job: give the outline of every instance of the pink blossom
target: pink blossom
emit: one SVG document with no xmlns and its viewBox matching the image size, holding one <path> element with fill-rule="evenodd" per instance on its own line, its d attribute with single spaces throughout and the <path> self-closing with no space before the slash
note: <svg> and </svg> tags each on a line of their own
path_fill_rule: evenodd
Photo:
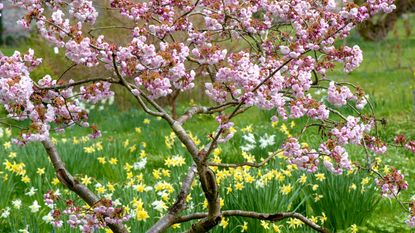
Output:
<svg viewBox="0 0 415 233">
<path fill-rule="evenodd" d="M 330 82 L 328 90 L 328 96 L 327 100 L 332 104 L 339 107 L 344 105 L 348 102 L 347 101 L 354 98 L 354 96 L 348 87 L 344 86 L 337 86 L 334 82 Z"/>
<path fill-rule="evenodd" d="M 376 182 L 377 186 L 381 189 L 382 195 L 382 196 L 390 198 L 395 197 L 401 190 L 405 190 L 408 189 L 408 183 L 404 180 L 404 176 L 399 170 L 393 169 L 392 170 L 389 174 L 388 174 L 383 177 L 376 180 Z"/>
</svg>

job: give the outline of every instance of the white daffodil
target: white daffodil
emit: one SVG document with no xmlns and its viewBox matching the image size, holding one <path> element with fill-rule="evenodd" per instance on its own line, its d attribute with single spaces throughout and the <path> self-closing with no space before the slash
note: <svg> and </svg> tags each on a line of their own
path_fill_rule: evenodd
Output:
<svg viewBox="0 0 415 233">
<path fill-rule="evenodd" d="M 51 210 L 48 214 L 42 217 L 42 220 L 49 224 L 54 220 L 53 215 L 52 217 L 52 212 Z"/>
<path fill-rule="evenodd" d="M 19 229 L 18 232 L 23 233 L 30 233 L 28 230 L 29 226 L 27 224 L 26 227 L 23 229 Z"/>
<path fill-rule="evenodd" d="M 26 194 L 25 192 L 25 195 L 30 196 L 36 195 L 35 194 L 37 190 L 37 189 L 33 187 L 32 186 Z"/>
<path fill-rule="evenodd" d="M 119 199 L 117 199 L 112 202 L 113 206 L 118 206 L 122 205 L 122 204 Z"/>
<path fill-rule="evenodd" d="M 145 168 L 147 161 L 147 160 L 148 159 L 144 158 L 142 159 L 138 162 L 134 163 L 133 166 L 134 170 L 141 170 Z"/>
<path fill-rule="evenodd" d="M 275 144 L 275 135 L 268 136 L 270 135 L 266 134 L 262 137 L 261 136 L 259 140 L 260 144 L 260 148 L 264 149 L 265 148 L 269 146 L 271 146 Z"/>
<path fill-rule="evenodd" d="M 162 201 L 161 200 L 159 201 L 154 201 L 152 204 L 152 205 L 154 208 L 156 210 L 160 212 L 162 212 L 168 208 L 166 204 Z"/>
<path fill-rule="evenodd" d="M 0 214 L 0 218 L 4 218 L 5 219 L 9 217 L 10 213 L 10 207 L 6 207 L 3 211 L 1 215 Z"/>
<path fill-rule="evenodd" d="M 252 150 L 257 146 L 253 144 L 245 144 L 247 145 L 240 146 L 241 150 L 245 152 L 247 152 Z"/>
<path fill-rule="evenodd" d="M 15 199 L 17 200 L 12 201 L 12 204 L 15 209 L 20 209 L 22 205 L 22 201 L 19 199 Z"/>
<path fill-rule="evenodd" d="M 32 213 L 34 213 L 38 212 L 41 206 L 40 206 L 36 200 L 31 204 L 33 205 L 29 206 L 30 209 Z"/>
<path fill-rule="evenodd" d="M 249 133 L 247 134 L 242 136 L 244 140 L 251 144 L 256 144 L 255 136 L 251 133 Z"/>
</svg>

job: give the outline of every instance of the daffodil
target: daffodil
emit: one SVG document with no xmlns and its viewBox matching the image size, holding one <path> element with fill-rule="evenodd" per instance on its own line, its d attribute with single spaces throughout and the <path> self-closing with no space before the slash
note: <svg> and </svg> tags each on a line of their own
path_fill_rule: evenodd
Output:
<svg viewBox="0 0 415 233">
<path fill-rule="evenodd" d="M 86 186 L 92 183 L 92 180 L 90 176 L 89 178 L 86 174 L 85 176 L 81 178 L 81 183 L 85 185 Z"/>
<path fill-rule="evenodd" d="M 284 185 L 280 188 L 280 192 L 284 195 L 288 195 L 292 190 L 292 188 L 291 184 L 287 184 L 289 185 Z"/>
<path fill-rule="evenodd" d="M 219 225 L 223 228 L 225 229 L 228 225 L 229 223 L 227 219 L 226 218 L 222 218 L 220 224 Z"/>
<path fill-rule="evenodd" d="M 307 180 L 307 176 L 304 174 L 303 175 L 302 174 L 298 180 L 300 182 L 298 183 L 305 184 Z"/>
<path fill-rule="evenodd" d="M 53 178 L 52 182 L 50 182 L 54 185 L 56 185 L 60 184 L 60 182 L 58 178 Z"/>
<path fill-rule="evenodd" d="M 244 232 L 248 230 L 248 223 L 244 221 L 243 225 L 241 227 L 241 232 Z"/>
<path fill-rule="evenodd" d="M 135 213 L 136 217 L 137 220 L 140 221 L 146 221 L 149 217 L 148 212 L 143 209 L 137 209 Z"/>
<path fill-rule="evenodd" d="M 45 168 L 37 168 L 37 169 L 36 173 L 41 176 L 41 175 L 45 174 Z"/>
<path fill-rule="evenodd" d="M 273 231 L 279 233 L 281 233 L 280 225 L 273 223 L 272 226 Z"/>
<path fill-rule="evenodd" d="M 118 159 L 116 158 L 111 158 L 109 161 L 110 164 L 112 165 L 116 165 L 118 163 Z"/>
<path fill-rule="evenodd" d="M 369 184 L 370 180 L 370 178 L 368 177 L 366 177 L 362 179 L 361 183 L 362 185 L 366 185 Z"/>
<path fill-rule="evenodd" d="M 32 204 L 32 205 L 29 206 L 29 208 L 32 213 L 34 213 L 38 212 L 41 207 L 38 203 L 36 199 Z"/>
<path fill-rule="evenodd" d="M 106 162 L 106 161 L 105 157 L 98 157 L 97 159 L 100 164 L 105 164 Z"/>
<path fill-rule="evenodd" d="M 315 174 L 316 179 L 319 181 L 324 181 L 326 178 L 324 174 L 322 173 L 319 173 Z"/>
<path fill-rule="evenodd" d="M 270 229 L 269 224 L 267 221 L 263 220 L 262 221 L 261 219 L 260 224 L 263 228 L 267 230 Z"/>
<path fill-rule="evenodd" d="M 350 228 L 351 232 L 352 233 L 357 233 L 358 232 L 358 228 L 356 224 L 353 224 L 353 226 L 352 224 Z"/>
</svg>

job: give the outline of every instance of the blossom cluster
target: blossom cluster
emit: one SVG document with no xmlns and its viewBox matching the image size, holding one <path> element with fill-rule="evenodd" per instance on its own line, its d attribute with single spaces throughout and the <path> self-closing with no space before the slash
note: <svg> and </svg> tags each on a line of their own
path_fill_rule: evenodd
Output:
<svg viewBox="0 0 415 233">
<path fill-rule="evenodd" d="M 81 232 L 88 233 L 93 232 L 97 229 L 103 228 L 107 226 L 107 224 L 117 224 L 129 220 L 130 216 L 124 213 L 125 212 L 123 208 L 114 207 L 112 201 L 105 199 L 103 199 L 90 208 L 85 210 L 81 207 L 78 207 L 73 200 L 66 200 L 66 208 L 62 211 L 57 208 L 56 202 L 60 197 L 60 192 L 48 191 L 44 196 L 44 203 L 52 210 L 47 215 L 43 217 L 44 221 L 51 224 L 54 228 L 59 228 L 63 226 L 63 216 L 67 214 L 67 222 L 71 228 L 79 228 Z"/>
<path fill-rule="evenodd" d="M 399 134 L 401 135 L 397 135 L 394 140 L 394 143 L 399 146 L 402 146 L 408 150 L 413 152 L 414 154 L 415 152 L 415 141 L 413 140 L 409 140 L 404 136 L 406 135 Z"/>
<path fill-rule="evenodd" d="M 102 35 L 95 36 L 85 33 L 85 28 L 96 23 L 98 14 L 91 0 L 75 0 L 67 4 L 57 1 L 46 2 L 17 0 L 12 3 L 26 10 L 26 16 L 19 22 L 28 28 L 34 20 L 41 35 L 56 46 L 64 49 L 66 57 L 75 63 L 89 67 L 101 65 L 112 72 L 117 74 L 132 86 L 133 94 L 147 93 L 153 99 L 169 95 L 176 91 L 185 91 L 195 87 L 196 69 L 203 76 L 210 76 L 210 81 L 205 82 L 204 88 L 207 95 L 216 102 L 223 103 L 232 99 L 242 102 L 248 106 L 257 106 L 264 109 L 275 109 L 280 117 L 284 119 L 306 116 L 316 119 L 328 119 L 329 112 L 325 105 L 308 94 L 313 83 L 312 78 L 313 74 L 325 77 L 327 70 L 334 68 L 334 62 L 344 62 L 345 71 L 349 72 L 358 67 L 362 60 L 362 53 L 358 45 L 335 47 L 335 39 L 344 38 L 356 24 L 365 20 L 379 12 L 389 12 L 394 8 L 393 1 L 389 0 L 370 1 L 360 6 L 352 4 L 339 6 L 333 1 L 317 4 L 312 0 L 268 2 L 250 2 L 246 5 L 223 3 L 212 1 L 198 1 L 195 6 L 189 1 L 184 2 L 168 0 L 161 3 L 157 1 L 139 3 L 129 0 L 112 0 L 109 5 L 138 25 L 120 30 L 130 30 L 131 40 L 125 44 L 118 44 L 108 40 Z M 21 141 L 45 139 L 48 135 L 50 122 L 87 125 L 87 116 L 77 107 L 76 103 L 67 101 L 73 92 L 71 82 L 60 93 L 50 87 L 46 98 L 36 90 L 36 85 L 30 78 L 29 74 L 31 67 L 26 67 L 18 81 L 13 76 L 13 88 L 2 87 L 4 96 L 12 96 L 19 92 L 18 98 L 14 106 L 10 106 L 9 99 L 2 102 L 11 112 L 12 108 L 19 111 L 14 117 L 26 118 L 21 113 L 37 107 L 39 109 L 33 118 L 46 118 L 41 120 L 33 119 L 33 130 L 25 134 Z M 93 103 L 112 95 L 109 83 L 97 82 L 81 88 L 81 100 Z M 356 100 L 359 108 L 364 106 L 365 98 L 354 96 L 347 87 L 336 87 L 330 83 L 328 95 L 328 100 L 336 106 L 344 105 L 349 99 Z M 249 43 L 252 52 L 242 50 L 231 51 L 218 41 L 232 39 L 245 44 L 248 40 L 246 36 L 256 43 Z M 273 29 L 276 17 L 283 23 L 292 25 L 292 33 L 282 33 Z M 34 93 L 47 107 L 31 103 Z M 8 64 L 18 63 L 18 54 L 9 58 Z M 202 28 L 192 22 L 199 17 L 203 17 Z M 320 58 L 308 55 L 308 52 L 321 53 Z M 175 38 L 176 33 L 181 33 L 181 39 Z M 22 102 L 27 102 L 30 106 L 22 106 Z M 256 14 L 262 15 L 257 19 Z"/>
<path fill-rule="evenodd" d="M 391 198 L 397 196 L 400 191 L 408 189 L 408 183 L 404 180 L 404 176 L 400 171 L 396 169 L 392 169 L 391 172 L 380 179 L 377 179 L 376 182 L 377 185 L 381 190 L 383 196 Z"/>
<path fill-rule="evenodd" d="M 30 127 L 21 131 L 15 142 L 21 144 L 30 141 L 39 141 L 44 140 L 49 137 L 49 132 L 51 127 L 51 123 L 56 123 L 55 131 L 60 131 L 75 124 L 88 128 L 88 114 L 80 105 L 80 101 L 95 103 L 101 100 L 110 98 L 114 93 L 110 90 L 110 84 L 107 82 L 98 82 L 80 88 L 80 99 L 74 98 L 76 95 L 73 87 L 67 88 L 54 88 L 60 84 L 49 75 L 46 75 L 37 82 L 33 81 L 30 77 L 30 71 L 41 64 L 41 60 L 35 57 L 32 49 L 28 53 L 23 55 L 18 52 L 9 57 L 0 54 L 0 84 L 1 102 L 7 111 L 9 118 L 20 121 L 28 119 L 31 121 Z M 70 80 L 69 84 L 75 81 Z"/>
<path fill-rule="evenodd" d="M 292 164 L 295 164 L 299 168 L 307 170 L 309 172 L 313 172 L 317 171 L 318 167 L 319 160 L 318 158 L 319 154 L 314 150 L 310 150 L 306 145 L 306 147 L 302 147 L 296 138 L 288 138 L 286 143 L 283 145 L 282 149 L 284 150 L 284 154 Z"/>
</svg>

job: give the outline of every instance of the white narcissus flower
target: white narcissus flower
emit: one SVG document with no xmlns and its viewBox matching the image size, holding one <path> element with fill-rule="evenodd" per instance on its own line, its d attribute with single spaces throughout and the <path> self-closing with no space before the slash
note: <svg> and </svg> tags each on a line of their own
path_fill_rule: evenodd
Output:
<svg viewBox="0 0 415 233">
<path fill-rule="evenodd" d="M 49 224 L 50 223 L 54 220 L 53 215 L 52 217 L 52 212 L 51 210 L 48 214 L 42 217 L 42 220 Z"/>
<path fill-rule="evenodd" d="M 253 150 L 256 146 L 253 144 L 247 144 L 245 145 L 240 147 L 242 151 L 247 152 Z"/>
<path fill-rule="evenodd" d="M 264 181 L 262 179 L 258 179 L 260 180 L 257 180 L 255 184 L 256 188 L 263 188 L 265 185 Z"/>
<path fill-rule="evenodd" d="M 28 196 L 33 196 L 36 192 L 38 190 L 33 187 L 31 187 L 29 191 L 26 193 L 24 194 Z"/>
<path fill-rule="evenodd" d="M 133 166 L 134 170 L 141 170 L 145 168 L 147 161 L 147 160 L 148 159 L 144 158 L 138 162 L 134 163 Z"/>
<path fill-rule="evenodd" d="M 111 200 L 113 195 L 112 193 L 107 193 L 109 194 L 105 194 L 104 197 L 106 199 Z"/>
<path fill-rule="evenodd" d="M 268 136 L 270 135 L 266 134 L 265 134 L 263 138 L 262 136 L 259 140 L 260 144 L 260 148 L 264 149 L 265 148 L 268 146 L 271 146 L 275 144 L 274 138 L 275 140 L 275 135 Z"/>
<path fill-rule="evenodd" d="M 41 206 L 40 206 L 36 200 L 35 200 L 31 206 L 29 206 L 30 209 L 32 213 L 34 213 L 38 212 Z"/>
<path fill-rule="evenodd" d="M 54 193 L 55 196 L 61 196 L 60 190 L 58 188 Z"/>
<path fill-rule="evenodd" d="M 246 134 L 248 135 L 244 135 L 242 136 L 244 140 L 245 140 L 249 143 L 252 144 L 256 144 L 255 136 L 251 133 Z"/>
<path fill-rule="evenodd" d="M 4 218 L 5 219 L 9 217 L 10 213 L 10 207 L 6 207 L 3 211 L 1 215 L 0 214 L 0 218 Z"/>
<path fill-rule="evenodd" d="M 156 210 L 160 212 L 162 212 L 168 208 L 166 204 L 162 201 L 154 201 L 152 204 L 152 205 L 154 208 Z"/>
<path fill-rule="evenodd" d="M 29 226 L 27 224 L 26 227 L 23 229 L 19 229 L 19 232 L 22 233 L 30 233 L 28 230 Z"/>
<path fill-rule="evenodd" d="M 117 199 L 112 202 L 113 206 L 118 206 L 122 205 L 122 204 L 119 199 Z"/>
<path fill-rule="evenodd" d="M 242 136 L 242 137 L 247 143 L 244 145 L 240 147 L 242 151 L 246 152 L 249 151 L 253 150 L 256 146 L 256 141 L 255 137 L 252 133 L 248 133 L 248 134 Z"/>
<path fill-rule="evenodd" d="M 22 201 L 19 199 L 15 199 L 17 200 L 12 201 L 12 204 L 15 209 L 20 209 L 22 205 Z"/>
</svg>

